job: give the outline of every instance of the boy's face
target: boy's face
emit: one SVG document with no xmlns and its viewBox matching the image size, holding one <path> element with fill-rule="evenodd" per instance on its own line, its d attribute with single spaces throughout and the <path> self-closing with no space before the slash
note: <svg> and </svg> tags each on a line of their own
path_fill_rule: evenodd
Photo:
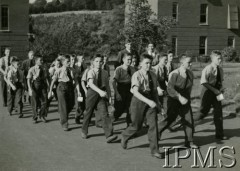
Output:
<svg viewBox="0 0 240 171">
<path fill-rule="evenodd" d="M 149 71 L 151 67 L 152 60 L 146 58 L 142 60 L 141 65 L 141 69 L 146 70 L 144 71 Z"/>
<path fill-rule="evenodd" d="M 71 63 L 74 63 L 75 61 L 75 57 L 71 57 L 70 60 L 71 58 Z"/>
<path fill-rule="evenodd" d="M 8 49 L 5 50 L 5 55 L 8 56 L 10 56 L 10 50 Z"/>
<path fill-rule="evenodd" d="M 136 66 L 136 62 L 137 62 L 136 58 L 133 58 L 132 61 L 131 65 L 134 66 Z"/>
<path fill-rule="evenodd" d="M 103 60 L 103 62 L 105 65 L 108 61 L 108 57 L 104 57 Z"/>
<path fill-rule="evenodd" d="M 60 61 L 56 61 L 56 63 L 55 64 L 57 68 L 60 68 L 61 64 L 60 66 Z"/>
<path fill-rule="evenodd" d="M 192 63 L 191 59 L 192 58 L 188 57 L 182 60 L 182 66 L 186 69 L 191 69 Z"/>
<path fill-rule="evenodd" d="M 43 64 L 43 59 L 42 58 L 38 58 L 36 61 L 36 63 L 39 67 L 40 66 Z"/>
<path fill-rule="evenodd" d="M 93 60 L 93 64 L 94 68 L 100 69 L 103 63 L 103 61 L 101 57 L 98 57 Z"/>
<path fill-rule="evenodd" d="M 77 56 L 77 58 L 78 62 L 82 63 L 84 61 L 84 57 L 82 56 Z"/>
<path fill-rule="evenodd" d="M 130 49 L 131 47 L 131 43 L 126 43 L 125 45 L 126 49 Z"/>
<path fill-rule="evenodd" d="M 123 59 L 123 63 L 128 66 L 130 66 L 130 65 L 132 61 L 132 57 L 130 56 L 125 56 Z"/>
<path fill-rule="evenodd" d="M 222 60 L 222 59 L 221 55 L 213 54 L 211 56 L 212 63 L 213 63 L 218 66 L 221 64 Z"/>
<path fill-rule="evenodd" d="M 15 69 L 18 69 L 20 67 L 20 63 L 18 62 L 13 62 L 13 64 L 12 64 Z"/>
<path fill-rule="evenodd" d="M 70 67 L 70 63 L 71 65 L 70 60 L 71 59 L 66 58 L 63 63 L 64 66 L 66 67 Z"/>
<path fill-rule="evenodd" d="M 148 50 L 151 51 L 153 51 L 154 47 L 154 45 L 153 44 L 149 44 L 148 46 Z"/>
<path fill-rule="evenodd" d="M 31 51 L 28 55 L 28 56 L 31 61 L 34 57 L 34 53 L 32 52 Z"/>
<path fill-rule="evenodd" d="M 173 53 L 169 53 L 168 56 L 168 61 L 171 62 L 172 62 L 173 58 Z"/>
<path fill-rule="evenodd" d="M 166 65 L 168 61 L 167 56 L 164 56 L 160 58 L 159 63 L 162 65 Z"/>
</svg>

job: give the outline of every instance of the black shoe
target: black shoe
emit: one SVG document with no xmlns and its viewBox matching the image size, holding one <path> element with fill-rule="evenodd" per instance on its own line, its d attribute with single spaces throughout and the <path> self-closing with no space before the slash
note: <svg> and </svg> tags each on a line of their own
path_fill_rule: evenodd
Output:
<svg viewBox="0 0 240 171">
<path fill-rule="evenodd" d="M 117 139 L 117 136 L 116 135 L 112 135 L 107 138 L 107 143 L 110 143 Z"/>
<path fill-rule="evenodd" d="M 69 128 L 68 127 L 64 127 L 63 130 L 65 131 L 69 131 Z"/>
<path fill-rule="evenodd" d="M 37 124 L 38 123 L 37 119 L 32 121 L 34 122 L 32 123 Z"/>
<path fill-rule="evenodd" d="M 164 155 L 161 153 L 155 152 L 157 153 L 153 153 L 152 156 L 153 157 L 160 159 L 164 159 Z"/>
<path fill-rule="evenodd" d="M 216 136 L 215 138 L 218 140 L 227 140 L 229 138 L 225 136 Z"/>
<path fill-rule="evenodd" d="M 47 121 L 45 117 L 42 117 L 41 120 L 42 122 L 47 123 Z"/>
<path fill-rule="evenodd" d="M 88 138 L 87 134 L 86 134 L 82 132 L 81 131 L 81 136 L 83 139 L 87 139 Z"/>
<path fill-rule="evenodd" d="M 198 148 L 198 146 L 192 142 L 185 142 L 185 147 L 190 148 Z"/>
<path fill-rule="evenodd" d="M 12 112 L 9 112 L 9 116 L 12 116 Z"/>
<path fill-rule="evenodd" d="M 20 113 L 19 118 L 23 118 L 23 114 L 21 114 Z"/>
<path fill-rule="evenodd" d="M 80 118 L 78 116 L 76 119 L 75 117 L 75 122 L 76 124 L 80 124 Z"/>
<path fill-rule="evenodd" d="M 127 140 L 126 142 L 122 136 L 121 141 L 121 145 L 123 149 L 127 149 Z"/>
</svg>

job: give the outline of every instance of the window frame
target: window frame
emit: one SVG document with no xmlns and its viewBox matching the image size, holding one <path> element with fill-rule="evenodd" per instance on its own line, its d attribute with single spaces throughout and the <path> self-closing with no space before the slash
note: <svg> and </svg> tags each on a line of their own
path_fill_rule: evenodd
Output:
<svg viewBox="0 0 240 171">
<path fill-rule="evenodd" d="M 0 18 L 1 16 L 0 29 L 2 31 L 9 31 L 10 30 L 9 25 L 10 27 L 10 24 L 9 15 L 10 17 L 9 12 L 9 6 L 7 5 L 3 5 L 5 4 L 1 5 L 1 13 Z M 7 8 L 7 15 L 5 16 L 3 16 L 3 8 Z M 3 27 L 3 22 L 6 21 L 7 21 L 7 26 L 5 27 Z M 6 18 L 3 18 L 4 17 Z"/>
<path fill-rule="evenodd" d="M 208 48 L 207 50 L 208 46 L 208 40 L 207 36 L 200 36 L 199 39 L 199 55 L 207 55 L 207 54 Z M 204 41 L 204 46 L 201 46 L 202 41 L 201 43 L 202 39 L 204 39 L 205 43 Z M 201 50 L 204 50 L 204 53 L 201 53 Z"/>
<path fill-rule="evenodd" d="M 178 40 L 177 36 L 173 35 L 171 38 L 171 43 L 172 49 L 174 56 L 177 56 L 178 48 Z"/>
<path fill-rule="evenodd" d="M 177 22 L 179 18 L 179 6 L 178 2 L 173 2 L 172 5 L 172 16 Z M 174 9 L 174 7 L 175 7 L 175 8 Z"/>
<path fill-rule="evenodd" d="M 208 4 L 204 3 L 205 4 L 200 4 L 200 12 L 199 25 L 208 25 L 208 10 L 209 12 L 208 8 L 209 10 Z M 205 7 L 204 10 L 205 8 L 205 13 L 202 13 L 202 7 L 205 6 Z M 204 16 L 206 21 L 204 22 L 201 21 L 203 16 Z"/>
<path fill-rule="evenodd" d="M 236 44 L 235 37 L 233 36 L 228 36 L 227 45 L 227 47 L 230 47 L 235 48 L 235 42 Z M 232 41 L 231 45 L 229 44 L 230 40 L 229 42 L 230 39 Z"/>
</svg>

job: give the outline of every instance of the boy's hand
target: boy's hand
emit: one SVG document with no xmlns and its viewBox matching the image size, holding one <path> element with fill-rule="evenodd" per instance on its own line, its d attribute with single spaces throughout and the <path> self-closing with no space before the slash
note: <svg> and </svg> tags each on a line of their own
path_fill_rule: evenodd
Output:
<svg viewBox="0 0 240 171">
<path fill-rule="evenodd" d="M 117 101 L 121 101 L 122 99 L 119 93 L 116 93 L 116 99 Z"/>
<path fill-rule="evenodd" d="M 102 91 L 98 94 L 102 97 L 107 97 L 107 93 L 104 91 Z"/>
<path fill-rule="evenodd" d="M 180 95 L 179 96 L 179 100 L 182 105 L 183 105 L 187 104 L 188 100 L 184 97 Z"/>
<path fill-rule="evenodd" d="M 16 88 L 13 84 L 12 89 L 14 92 L 16 89 Z"/>
<path fill-rule="evenodd" d="M 32 90 L 30 88 L 28 92 L 30 97 L 31 95 L 32 97 Z"/>
<path fill-rule="evenodd" d="M 154 101 L 150 100 L 151 101 L 147 104 L 152 108 L 155 108 L 157 105 Z"/>
</svg>

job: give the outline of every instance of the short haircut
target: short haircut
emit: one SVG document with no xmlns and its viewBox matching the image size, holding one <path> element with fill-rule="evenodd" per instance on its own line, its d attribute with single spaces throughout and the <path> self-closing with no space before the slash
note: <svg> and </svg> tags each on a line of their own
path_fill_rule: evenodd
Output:
<svg viewBox="0 0 240 171">
<path fill-rule="evenodd" d="M 74 54 L 70 55 L 71 57 L 76 58 L 76 56 L 77 55 Z"/>
<path fill-rule="evenodd" d="M 159 60 L 160 59 L 164 57 L 167 57 L 167 54 L 162 52 L 157 54 Z"/>
<path fill-rule="evenodd" d="M 28 53 L 28 54 L 33 53 L 35 52 L 32 50 L 31 49 Z"/>
<path fill-rule="evenodd" d="M 147 44 L 147 48 L 151 43 L 155 48 L 155 44 L 152 42 L 148 42 Z"/>
<path fill-rule="evenodd" d="M 19 62 L 19 60 L 17 56 L 14 56 L 10 57 L 10 59 L 11 63 L 18 62 Z"/>
<path fill-rule="evenodd" d="M 152 62 L 153 59 L 151 55 L 147 54 L 142 54 L 140 59 L 141 63 L 144 59 L 150 59 Z"/>
<path fill-rule="evenodd" d="M 11 48 L 9 47 L 7 47 L 3 50 L 7 51 L 5 50 L 9 50 L 10 52 Z"/>
<path fill-rule="evenodd" d="M 167 53 L 168 54 L 172 53 L 173 55 L 173 51 L 172 50 L 168 50 Z"/>
<path fill-rule="evenodd" d="M 131 43 L 130 39 L 126 39 L 125 42 L 125 44 Z"/>
<path fill-rule="evenodd" d="M 100 54 L 96 54 L 91 57 L 91 61 L 93 61 L 97 58 L 101 58 L 103 61 L 103 56 Z"/>
<path fill-rule="evenodd" d="M 126 57 L 131 56 L 132 58 L 132 54 L 130 53 L 124 53 L 123 58 L 124 59 Z"/>
<path fill-rule="evenodd" d="M 37 60 L 42 59 L 44 58 L 41 56 L 36 56 L 35 59 L 35 61 L 39 61 Z"/>
<path fill-rule="evenodd" d="M 190 56 L 184 53 L 180 55 L 180 60 L 181 62 L 187 58 L 192 58 Z"/>
<path fill-rule="evenodd" d="M 214 50 L 211 52 L 211 56 L 214 55 L 221 56 L 222 54 L 223 53 L 219 50 Z"/>
</svg>

